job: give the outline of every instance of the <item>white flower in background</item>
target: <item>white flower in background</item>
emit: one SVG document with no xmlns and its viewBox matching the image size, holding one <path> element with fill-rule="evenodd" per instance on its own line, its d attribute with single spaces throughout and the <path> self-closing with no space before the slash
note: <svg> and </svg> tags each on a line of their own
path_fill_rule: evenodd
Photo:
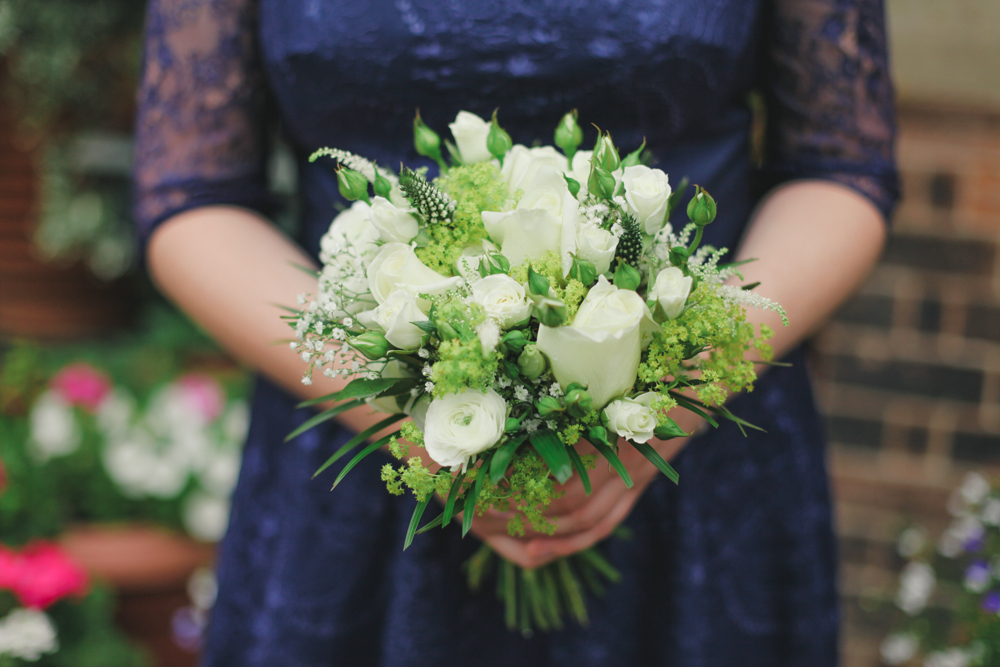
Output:
<svg viewBox="0 0 1000 667">
<path fill-rule="evenodd" d="M 620 239 L 612 233 L 594 224 L 585 224 L 581 223 L 577 225 L 576 236 L 576 253 L 580 258 L 592 262 L 598 274 L 602 274 L 608 272 Z"/>
<path fill-rule="evenodd" d="M 982 523 L 976 516 L 963 516 L 954 520 L 942 535 L 938 544 L 938 551 L 947 558 L 954 558 L 961 554 L 968 542 L 981 539 L 985 531 Z"/>
<path fill-rule="evenodd" d="M 970 663 L 969 658 L 963 650 L 958 648 L 950 648 L 943 651 L 937 651 L 930 654 L 924 660 L 924 667 L 967 667 Z"/>
<path fill-rule="evenodd" d="M 557 180 L 545 185 L 537 185 L 524 194 L 513 211 L 501 212 L 484 211 L 481 216 L 490 238 L 501 246 L 501 251 L 513 268 L 528 260 L 539 260 L 549 252 L 556 252 L 568 259 L 567 253 L 575 250 L 576 219 L 579 206 L 577 201 L 570 193 L 561 175 L 556 174 Z M 568 265 L 563 269 L 568 272 Z"/>
<path fill-rule="evenodd" d="M 906 529 L 902 532 L 897 540 L 897 551 L 899 555 L 905 558 L 911 558 L 921 552 L 927 546 L 927 534 L 923 527 L 918 526 L 914 526 Z"/>
<path fill-rule="evenodd" d="M 473 281 L 479 279 L 480 275 L 478 272 L 481 261 L 487 253 L 499 253 L 499 248 L 489 241 L 484 239 L 480 243 L 465 247 L 455 265 L 456 271 L 467 281 Z"/>
<path fill-rule="evenodd" d="M 514 279 L 505 274 L 494 274 L 475 281 L 469 284 L 472 292 L 471 299 L 483 307 L 487 314 L 505 328 L 509 328 L 524 321 L 529 317 L 531 305 L 527 299 L 524 287 Z"/>
<path fill-rule="evenodd" d="M 56 652 L 59 646 L 56 630 L 48 616 L 40 610 L 34 609 L 16 608 L 0 621 L 0 655 L 32 662 L 38 661 L 42 655 Z"/>
<path fill-rule="evenodd" d="M 625 187 L 625 199 L 628 209 L 642 225 L 645 233 L 654 236 L 664 226 L 667 203 L 671 190 L 666 173 L 658 169 L 653 169 L 643 165 L 637 165 L 624 168 L 622 179 Z"/>
<path fill-rule="evenodd" d="M 241 399 L 231 401 L 222 418 L 222 425 L 224 437 L 230 443 L 242 446 L 246 439 L 249 428 L 250 420 L 250 414 L 249 407 L 246 401 Z"/>
<path fill-rule="evenodd" d="M 217 597 L 218 589 L 217 577 L 212 569 L 207 567 L 200 567 L 193 572 L 189 578 L 186 586 L 188 595 L 194 607 L 202 611 L 209 611 L 214 605 Z"/>
<path fill-rule="evenodd" d="M 387 297 L 372 313 L 371 320 L 384 330 L 387 342 L 398 348 L 407 350 L 419 348 L 424 332 L 412 323 L 426 320 L 426 316 L 418 305 L 415 294 L 409 288 L 396 288 Z"/>
<path fill-rule="evenodd" d="M 653 437 L 657 422 L 656 416 L 652 409 L 652 403 L 658 394 L 651 392 L 647 392 L 634 397 L 625 397 L 612 401 L 604 410 L 608 428 L 620 436 L 639 443 L 645 443 Z"/>
<path fill-rule="evenodd" d="M 682 270 L 672 266 L 657 273 L 653 286 L 649 289 L 648 298 L 659 303 L 668 319 L 673 319 L 680 315 L 683 310 L 691 290 L 692 282 L 692 276 L 684 276 Z"/>
<path fill-rule="evenodd" d="M 222 498 L 205 493 L 195 492 L 187 499 L 184 505 L 182 515 L 182 521 L 187 532 L 196 539 L 207 542 L 217 542 L 224 536 L 229 520 L 230 504 L 228 498 Z"/>
<path fill-rule="evenodd" d="M 72 406 L 55 392 L 46 391 L 35 402 L 29 415 L 31 452 L 37 460 L 43 463 L 53 457 L 64 456 L 75 452 L 82 441 L 82 435 Z"/>
<path fill-rule="evenodd" d="M 657 327 L 647 306 L 636 292 L 615 287 L 602 275 L 584 299 L 571 325 L 556 327 L 540 326 L 537 343 L 538 349 L 546 355 L 556 379 L 564 389 L 573 381 L 586 385 L 598 410 L 614 398 L 621 395 L 634 384 L 643 346 L 647 345 L 652 333 Z"/>
<path fill-rule="evenodd" d="M 1000 499 L 994 498 L 989 498 L 984 504 L 981 511 L 980 517 L 983 523 L 993 526 L 1000 526 Z"/>
<path fill-rule="evenodd" d="M 137 498 L 145 495 L 145 482 L 153 473 L 158 461 L 155 451 L 156 441 L 142 429 L 134 429 L 122 438 L 108 441 L 102 452 L 102 461 L 109 476 L 127 497 Z"/>
<path fill-rule="evenodd" d="M 220 497 L 228 497 L 235 487 L 239 475 L 241 464 L 241 457 L 240 450 L 218 450 L 197 477 L 201 486 L 212 495 Z"/>
<path fill-rule="evenodd" d="M 418 235 L 419 229 L 417 220 L 408 212 L 397 207 L 388 200 L 380 196 L 375 196 L 370 212 L 370 219 L 372 224 L 378 231 L 382 240 L 388 242 L 408 243 Z"/>
<path fill-rule="evenodd" d="M 471 389 L 433 399 L 427 410 L 424 434 L 425 446 L 430 457 L 441 466 L 454 467 L 466 464 L 469 458 L 497 444 L 503 433 L 506 420 L 506 403 L 496 391 L 491 388 L 484 392 Z"/>
<path fill-rule="evenodd" d="M 151 472 L 143 481 L 141 488 L 144 493 L 151 497 L 167 500 L 177 497 L 184 488 L 187 482 L 191 468 L 183 456 L 168 456 L 155 457 Z"/>
<path fill-rule="evenodd" d="M 959 488 L 959 492 L 963 500 L 970 505 L 978 505 L 985 500 L 990 491 L 990 487 L 989 483 L 984 476 L 976 472 L 970 472 L 965 476 L 962 484 Z"/>
<path fill-rule="evenodd" d="M 95 414 L 97 425 L 106 438 L 113 438 L 122 435 L 127 432 L 134 418 L 136 406 L 135 398 L 126 390 L 120 387 L 115 387 L 105 398 L 98 407 Z"/>
<path fill-rule="evenodd" d="M 376 244 L 380 237 L 379 232 L 371 222 L 369 204 L 359 200 L 354 202 L 351 207 L 341 212 L 334 218 L 328 231 L 321 239 L 320 246 L 320 259 L 325 264 L 336 263 L 338 257 L 352 248 L 362 257 L 371 257 L 379 250 Z"/>
<path fill-rule="evenodd" d="M 484 356 L 493 352 L 499 343 L 500 339 L 500 329 L 498 324 L 492 319 L 488 319 L 476 327 L 476 332 L 481 344 L 482 349 Z"/>
<path fill-rule="evenodd" d="M 911 616 L 917 614 L 925 608 L 936 583 L 934 569 L 926 563 L 914 561 L 907 564 L 900 576 L 900 583 L 895 600 L 898 607 Z"/>
<path fill-rule="evenodd" d="M 416 294 L 439 294 L 457 286 L 462 281 L 460 277 L 445 277 L 423 264 L 410 246 L 399 243 L 386 243 L 368 267 L 368 283 L 371 292 L 378 304 L 382 304 L 395 289 L 402 287 L 412 288 L 410 291 Z"/>
<path fill-rule="evenodd" d="M 905 633 L 896 633 L 888 636 L 881 642 L 879 651 L 882 659 L 887 665 L 900 665 L 909 661 L 914 657 L 919 646 L 917 638 L 911 634 Z"/>
<path fill-rule="evenodd" d="M 463 163 L 467 165 L 487 161 L 493 158 L 487 147 L 487 139 L 490 128 L 490 123 L 484 120 L 477 115 L 466 111 L 460 111 L 457 115 L 455 121 L 448 126 L 455 140 L 456 145 L 462 158 Z"/>
<path fill-rule="evenodd" d="M 519 190 L 525 194 L 532 189 L 541 185 L 553 186 L 561 182 L 565 184 L 563 176 L 569 166 L 565 156 L 551 146 L 528 148 L 519 144 L 513 146 L 505 156 L 500 177 L 507 183 L 512 197 Z M 586 177 L 581 185 L 585 186 Z"/>
</svg>

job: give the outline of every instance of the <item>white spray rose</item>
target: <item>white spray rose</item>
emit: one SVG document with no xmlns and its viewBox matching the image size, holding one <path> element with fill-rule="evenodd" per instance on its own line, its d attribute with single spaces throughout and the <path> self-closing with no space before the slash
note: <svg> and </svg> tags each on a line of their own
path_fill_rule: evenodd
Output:
<svg viewBox="0 0 1000 667">
<path fill-rule="evenodd" d="M 614 234 L 594 224 L 580 224 L 577 229 L 576 236 L 576 254 L 582 259 L 593 262 L 598 274 L 606 273 L 610 268 L 610 264 L 614 256 L 619 240 Z"/>
<path fill-rule="evenodd" d="M 364 259 L 370 259 L 378 250 L 376 243 L 379 239 L 379 233 L 370 220 L 370 213 L 371 207 L 363 201 L 355 201 L 351 207 L 339 213 L 333 220 L 327 233 L 321 238 L 320 247 L 320 259 L 324 264 L 335 263 L 335 258 L 346 251 L 348 246 L 352 246 Z"/>
<path fill-rule="evenodd" d="M 675 319 L 683 310 L 691 290 L 692 282 L 692 277 L 684 275 L 680 268 L 674 267 L 669 267 L 659 272 L 648 294 L 651 300 L 658 301 L 668 319 Z"/>
<path fill-rule="evenodd" d="M 419 234 L 418 222 L 410 213 L 397 207 L 388 200 L 380 196 L 375 196 L 370 212 L 371 224 L 377 229 L 382 240 L 386 242 L 393 242 L 408 243 Z"/>
<path fill-rule="evenodd" d="M 647 344 L 657 327 L 647 306 L 636 292 L 615 287 L 602 275 L 581 304 L 572 324 L 553 328 L 542 325 L 539 330 L 537 346 L 548 358 L 555 377 L 564 389 L 572 382 L 578 382 L 587 386 L 597 408 L 603 407 L 612 399 L 621 395 L 634 384 L 643 346 Z"/>
<path fill-rule="evenodd" d="M 420 346 L 423 331 L 411 322 L 426 320 L 426 316 L 419 307 L 414 293 L 407 287 L 394 289 L 388 296 L 374 311 L 372 318 L 377 325 L 383 329 L 387 341 L 396 347 L 405 350 L 411 350 Z"/>
<path fill-rule="evenodd" d="M 487 147 L 487 138 L 490 128 L 490 124 L 475 114 L 465 111 L 460 111 L 453 123 L 448 124 L 454 138 L 463 162 L 467 165 L 491 160 L 492 156 Z"/>
<path fill-rule="evenodd" d="M 505 156 L 500 176 L 508 185 L 512 195 L 518 190 L 526 192 L 540 185 L 554 185 L 561 181 L 565 183 L 562 175 L 568 168 L 566 157 L 551 146 L 528 148 L 519 144 L 513 146 Z"/>
<path fill-rule="evenodd" d="M 392 291 L 399 287 L 407 287 L 417 294 L 439 294 L 455 287 L 462 281 L 460 277 L 446 278 L 423 264 L 410 246 L 400 243 L 387 243 L 381 249 L 368 268 L 368 284 L 372 295 L 379 304 L 383 303 Z"/>
<path fill-rule="evenodd" d="M 658 169 L 652 169 L 643 165 L 625 167 L 622 178 L 625 188 L 625 199 L 629 210 L 643 226 L 646 234 L 653 235 L 663 228 L 668 199 L 671 193 L 671 188 L 668 182 L 667 174 Z"/>
<path fill-rule="evenodd" d="M 539 260 L 552 250 L 563 255 L 575 249 L 575 226 L 578 213 L 578 203 L 564 183 L 539 186 L 525 193 L 514 210 L 507 212 L 483 212 L 482 217 L 485 227 L 491 238 L 501 246 L 501 251 L 513 267 L 527 260 Z M 569 247 L 565 242 L 568 238 L 570 242 Z"/>
<path fill-rule="evenodd" d="M 428 453 L 435 462 L 445 467 L 453 467 L 465 464 L 469 458 L 497 444 L 502 436 L 506 420 L 506 404 L 502 397 L 491 388 L 483 392 L 472 388 L 432 400 L 427 410 L 425 420 L 424 442 Z"/>
<path fill-rule="evenodd" d="M 608 428 L 620 436 L 638 443 L 645 443 L 653 437 L 657 422 L 656 416 L 651 407 L 653 402 L 657 395 L 652 392 L 647 392 L 634 397 L 624 397 L 611 402 L 604 410 L 608 423 Z"/>
<path fill-rule="evenodd" d="M 526 297 L 524 287 L 514 279 L 504 274 L 493 274 L 469 284 L 472 291 L 472 300 L 481 305 L 489 316 L 494 319 L 504 328 L 509 328 L 527 319 L 530 313 L 531 305 Z"/>
</svg>

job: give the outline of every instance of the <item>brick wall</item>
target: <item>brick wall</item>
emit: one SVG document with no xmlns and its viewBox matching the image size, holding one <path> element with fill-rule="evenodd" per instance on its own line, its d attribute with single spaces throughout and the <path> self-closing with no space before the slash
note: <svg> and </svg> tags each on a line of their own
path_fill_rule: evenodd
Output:
<svg viewBox="0 0 1000 667">
<path fill-rule="evenodd" d="M 812 354 L 819 400 L 827 416 L 841 553 L 841 584 L 845 615 L 843 664 L 847 667 L 879 665 L 877 646 L 887 629 L 863 609 L 871 597 L 894 594 L 900 562 L 894 551 L 894 537 L 905 520 L 919 520 L 935 533 L 947 524 L 945 500 L 967 470 L 976 469 L 1000 475 L 1000 113 L 904 106 L 900 110 L 899 164 L 905 193 L 884 256 L 860 293 L 842 308 L 814 341 Z"/>
</svg>

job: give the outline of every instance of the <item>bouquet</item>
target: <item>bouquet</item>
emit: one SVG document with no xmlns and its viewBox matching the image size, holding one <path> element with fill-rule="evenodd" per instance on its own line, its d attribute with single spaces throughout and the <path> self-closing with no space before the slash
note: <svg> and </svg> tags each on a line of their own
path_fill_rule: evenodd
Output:
<svg viewBox="0 0 1000 667">
<path fill-rule="evenodd" d="M 565 115 L 555 131 L 555 147 L 515 145 L 494 114 L 490 122 L 463 110 L 450 126 L 455 142 L 443 142 L 451 160 L 444 160 L 441 138 L 417 116 L 413 124 L 416 151 L 438 163 L 440 175 L 429 181 L 425 170 L 402 167 L 397 174 L 345 150 L 321 148 L 310 159 L 335 158 L 340 193 L 353 204 L 337 216 L 322 241 L 317 293 L 299 296 L 299 307 L 286 316 L 297 337 L 290 345 L 309 366 L 302 381 L 310 385 L 315 370 L 330 378 L 351 378 L 345 388 L 302 405 L 334 404 L 291 433 L 288 438 L 365 403 L 389 415 L 335 451 L 316 474 L 348 455 L 334 488 L 363 458 L 385 446 L 401 463 L 384 465 L 381 474 L 391 494 L 413 493 L 417 501 L 403 549 L 420 532 L 447 525 L 460 514 L 463 536 L 483 509 L 515 510 L 508 532 L 522 536 L 526 527 L 552 535 L 556 526 L 543 512 L 574 474 L 590 492 L 588 474 L 603 458 L 630 487 L 633 483 L 618 455 L 620 445 L 634 447 L 676 484 L 679 474 L 649 443 L 687 435 L 668 414 L 677 407 L 695 412 L 715 427 L 719 417 L 750 426 L 723 406 L 728 393 L 751 389 L 756 376 L 745 354 L 753 348 L 768 362 L 770 329 L 746 322 L 746 306 L 780 309 L 778 305 L 726 279 L 740 276 L 737 263 L 720 263 L 727 251 L 701 244 L 704 230 L 716 217 L 716 202 L 699 186 L 687 206 L 688 224 L 676 233 L 669 222 L 687 184 L 673 191 L 664 172 L 646 166 L 645 143 L 622 158 L 610 135 L 599 130 L 593 151 L 578 151 L 584 136 L 575 111 Z M 582 624 L 587 620 L 584 590 L 598 593 L 619 575 L 595 548 L 535 570 L 524 570 L 500 558 L 496 587 L 511 628 L 559 628 L 566 612 Z M 495 559 L 486 545 L 467 564 L 470 586 L 479 587 Z M 422 516 L 436 493 L 445 501 L 442 513 L 421 527 Z M 434 472 L 409 451 L 420 446 L 441 468 Z M 366 439 L 401 421 L 398 431 L 368 444 Z M 574 445 L 587 440 L 598 454 L 581 455 Z"/>
</svg>

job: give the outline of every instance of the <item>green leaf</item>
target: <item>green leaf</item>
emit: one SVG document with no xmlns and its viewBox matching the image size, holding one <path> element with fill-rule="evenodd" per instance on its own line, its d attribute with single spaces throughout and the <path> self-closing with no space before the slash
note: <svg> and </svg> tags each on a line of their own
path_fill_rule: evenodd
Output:
<svg viewBox="0 0 1000 667">
<path fill-rule="evenodd" d="M 310 267 L 294 262 L 289 262 L 290 265 L 299 270 L 314 278 L 317 278 L 321 275 L 319 271 Z"/>
<path fill-rule="evenodd" d="M 437 329 L 433 322 L 429 320 L 425 320 L 421 321 L 414 321 L 410 323 L 412 324 L 426 333 L 432 334 L 436 334 Z"/>
<path fill-rule="evenodd" d="M 490 475 L 491 481 L 497 485 L 504 476 L 517 449 L 527 436 L 526 434 L 521 434 L 509 440 L 499 447 L 494 455 L 490 464 Z"/>
<path fill-rule="evenodd" d="M 651 446 L 647 443 L 640 443 L 632 442 L 630 443 L 675 484 L 679 484 L 679 475 L 673 467 Z"/>
<path fill-rule="evenodd" d="M 477 476 L 475 482 L 466 495 L 464 512 L 462 526 L 462 535 L 464 538 L 470 529 L 475 512 L 476 502 L 485 480 L 489 473 L 491 460 L 495 453 L 489 453 L 484 459 L 478 470 Z"/>
<path fill-rule="evenodd" d="M 411 544 L 421 517 L 432 498 L 432 494 L 428 494 L 426 498 L 418 503 L 413 512 L 405 539 L 403 549 L 406 550 Z"/>
<path fill-rule="evenodd" d="M 313 475 L 314 478 L 348 452 L 382 429 L 406 418 L 405 414 L 392 415 L 365 430 L 354 437 L 333 454 Z"/>
<path fill-rule="evenodd" d="M 573 466 L 579 475 L 580 477 L 586 494 L 590 495 L 592 491 L 591 483 L 589 477 L 585 464 L 576 450 L 575 447 L 567 447 L 567 453 Z"/>
<path fill-rule="evenodd" d="M 320 424 L 325 422 L 342 413 L 364 404 L 364 400 L 359 399 L 354 401 L 347 402 L 328 409 L 312 417 L 298 427 L 285 438 L 285 442 L 287 442 L 304 432 Z"/>
<path fill-rule="evenodd" d="M 760 285 L 761 283 L 762 282 L 759 281 L 755 282 L 743 285 L 741 287 L 742 290 L 749 291 L 754 289 Z"/>
<path fill-rule="evenodd" d="M 616 471 L 629 489 L 633 486 L 633 482 L 627 470 L 611 446 L 595 438 L 586 438 L 610 464 Z"/>
<path fill-rule="evenodd" d="M 351 381 L 343 390 L 300 403 L 295 407 L 302 408 L 329 401 L 337 401 L 358 398 L 366 398 L 380 394 L 398 383 L 411 378 L 377 378 L 373 379 L 359 378 Z"/>
<path fill-rule="evenodd" d="M 444 512 L 442 512 L 429 522 L 416 531 L 418 535 L 424 533 L 434 528 L 445 525 L 443 521 L 444 517 Z M 457 514 L 464 511 L 465 498 L 459 498 L 455 503 L 453 511 L 453 514 Z"/>
<path fill-rule="evenodd" d="M 565 483 L 572 475 L 572 467 L 567 448 L 558 437 L 554 431 L 547 429 L 540 429 L 531 433 L 529 439 L 532 445 L 548 466 L 554 477 L 561 483 Z"/>
<path fill-rule="evenodd" d="M 467 472 L 462 472 L 453 481 L 445 506 L 442 519 L 442 525 L 447 526 L 453 515 L 456 501 L 457 501 L 461 486 L 466 476 Z"/>
<path fill-rule="evenodd" d="M 346 475 L 351 470 L 362 460 L 380 447 L 388 443 L 393 436 L 398 435 L 398 432 L 384 437 L 368 445 L 361 451 L 356 454 L 340 472 L 334 482 L 332 488 L 336 488 Z"/>
<path fill-rule="evenodd" d="M 718 429 L 718 423 L 706 412 L 697 404 L 682 394 L 672 391 L 669 393 L 677 402 L 682 407 L 697 414 L 703 418 L 714 427 Z"/>
</svg>

